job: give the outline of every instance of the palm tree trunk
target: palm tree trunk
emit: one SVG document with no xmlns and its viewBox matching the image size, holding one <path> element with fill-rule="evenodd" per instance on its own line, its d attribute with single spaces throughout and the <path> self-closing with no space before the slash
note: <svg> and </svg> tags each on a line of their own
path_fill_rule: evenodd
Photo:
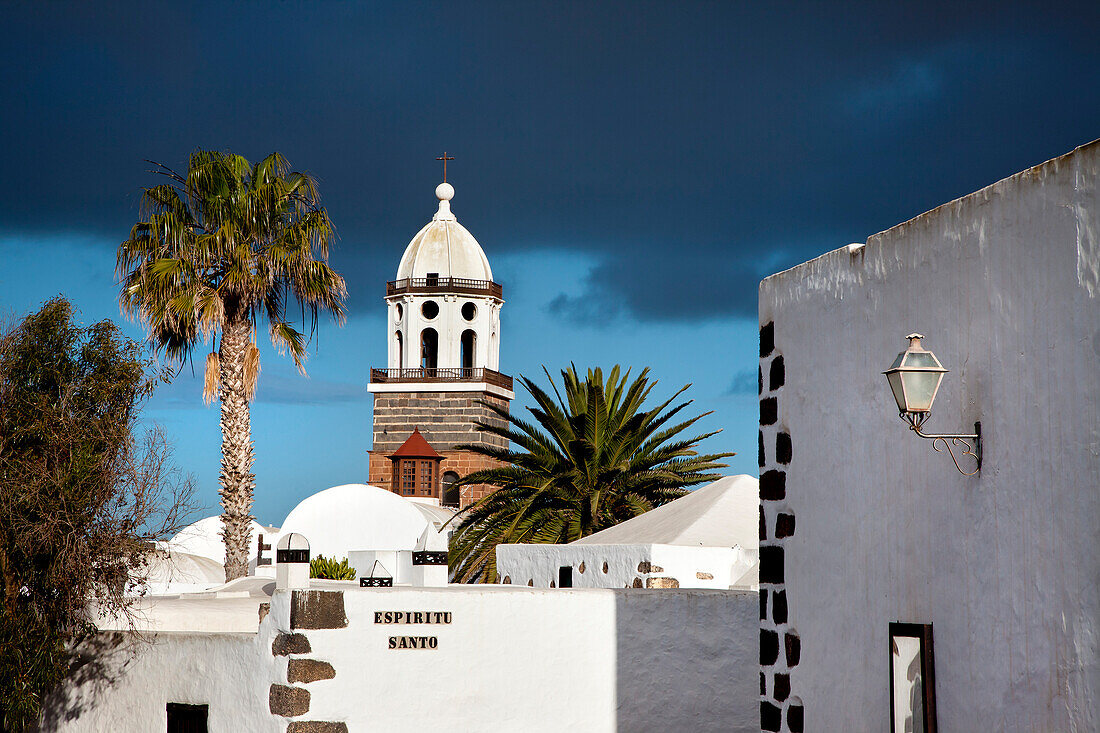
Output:
<svg viewBox="0 0 1100 733">
<path fill-rule="evenodd" d="M 226 553 L 225 562 L 226 582 L 247 575 L 252 501 L 255 479 L 252 469 L 254 459 L 250 428 L 250 415 L 244 377 L 244 359 L 249 344 L 250 324 L 247 319 L 232 319 L 225 322 L 219 351 L 222 446 L 221 472 L 220 476 L 223 534 Z"/>
</svg>

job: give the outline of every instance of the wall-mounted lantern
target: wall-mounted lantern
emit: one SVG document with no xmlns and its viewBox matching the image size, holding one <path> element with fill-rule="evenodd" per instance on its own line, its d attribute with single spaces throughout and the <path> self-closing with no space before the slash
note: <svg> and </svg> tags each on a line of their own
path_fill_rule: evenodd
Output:
<svg viewBox="0 0 1100 733">
<path fill-rule="evenodd" d="M 921 346 L 922 334 L 913 333 L 906 337 L 910 342 L 909 347 L 898 355 L 890 367 L 884 372 L 898 406 L 900 416 L 918 436 L 933 441 L 933 447 L 938 453 L 946 448 L 959 471 L 968 477 L 979 473 L 982 464 L 981 447 L 981 422 L 975 422 L 975 432 L 971 434 L 930 434 L 922 432 L 921 427 L 930 416 L 933 403 L 946 370 L 932 352 L 925 349 Z M 971 456 L 978 466 L 971 472 L 962 470 L 951 446 L 962 446 L 961 456 Z"/>
</svg>

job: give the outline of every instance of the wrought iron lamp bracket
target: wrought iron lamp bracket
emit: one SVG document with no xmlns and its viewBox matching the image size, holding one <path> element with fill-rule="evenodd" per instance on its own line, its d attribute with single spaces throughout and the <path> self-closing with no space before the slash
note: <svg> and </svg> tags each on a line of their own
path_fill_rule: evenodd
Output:
<svg viewBox="0 0 1100 733">
<path fill-rule="evenodd" d="M 939 453 L 946 449 L 960 473 L 966 476 L 973 476 L 980 472 L 982 464 L 981 435 L 981 421 L 974 423 L 974 434 L 931 434 L 922 432 L 921 427 L 930 416 L 930 412 L 921 412 L 917 413 L 901 412 L 900 417 L 908 423 L 910 427 L 919 437 L 933 441 L 933 449 Z M 953 446 L 962 446 L 960 457 L 968 456 L 975 460 L 976 468 L 969 472 L 963 470 L 953 450 Z"/>
</svg>

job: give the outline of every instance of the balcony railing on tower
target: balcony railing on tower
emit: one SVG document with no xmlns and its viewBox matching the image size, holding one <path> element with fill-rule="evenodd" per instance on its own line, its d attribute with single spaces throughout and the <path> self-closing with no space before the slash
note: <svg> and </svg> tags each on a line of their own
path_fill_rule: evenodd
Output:
<svg viewBox="0 0 1100 733">
<path fill-rule="evenodd" d="M 370 373 L 370 383 L 442 383 L 465 382 L 482 382 L 513 391 L 513 379 L 509 376 L 488 368 L 405 368 L 395 369 L 371 368 Z"/>
<path fill-rule="evenodd" d="M 443 277 L 429 277 L 419 278 L 405 278 L 388 282 L 386 295 L 391 296 L 406 293 L 433 293 L 440 292 L 485 295 L 499 299 L 503 299 L 503 292 L 502 285 L 489 280 L 476 280 L 463 278 Z"/>
</svg>

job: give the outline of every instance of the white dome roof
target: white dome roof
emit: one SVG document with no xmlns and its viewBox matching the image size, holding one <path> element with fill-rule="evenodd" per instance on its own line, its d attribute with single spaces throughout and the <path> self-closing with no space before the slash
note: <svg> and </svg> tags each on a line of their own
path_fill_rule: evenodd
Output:
<svg viewBox="0 0 1100 733">
<path fill-rule="evenodd" d="M 442 183 L 436 189 L 439 207 L 431 222 L 423 228 L 413 237 L 405 251 L 398 268 L 397 279 L 424 278 L 430 273 L 436 273 L 441 278 L 448 277 L 488 281 L 492 281 L 492 272 L 488 261 L 479 243 L 456 219 L 450 208 L 450 200 L 454 194 L 454 188 L 448 183 Z"/>
<path fill-rule="evenodd" d="M 197 521 L 179 531 L 168 543 L 169 551 L 175 553 L 182 553 L 208 558 L 220 564 L 225 563 L 225 548 L 222 536 L 221 516 L 212 516 Z M 258 534 L 265 533 L 270 537 L 272 533 L 253 520 L 251 524 L 248 551 L 249 563 L 254 565 L 258 551 L 257 540 Z"/>
<path fill-rule="evenodd" d="M 426 528 L 436 531 L 434 524 L 440 520 L 424 508 L 390 491 L 365 484 L 347 484 L 323 490 L 304 499 L 288 515 L 281 528 L 281 536 L 291 533 L 301 534 L 309 541 L 311 557 L 322 555 L 339 559 L 347 556 L 349 550 L 414 550 Z"/>
</svg>

